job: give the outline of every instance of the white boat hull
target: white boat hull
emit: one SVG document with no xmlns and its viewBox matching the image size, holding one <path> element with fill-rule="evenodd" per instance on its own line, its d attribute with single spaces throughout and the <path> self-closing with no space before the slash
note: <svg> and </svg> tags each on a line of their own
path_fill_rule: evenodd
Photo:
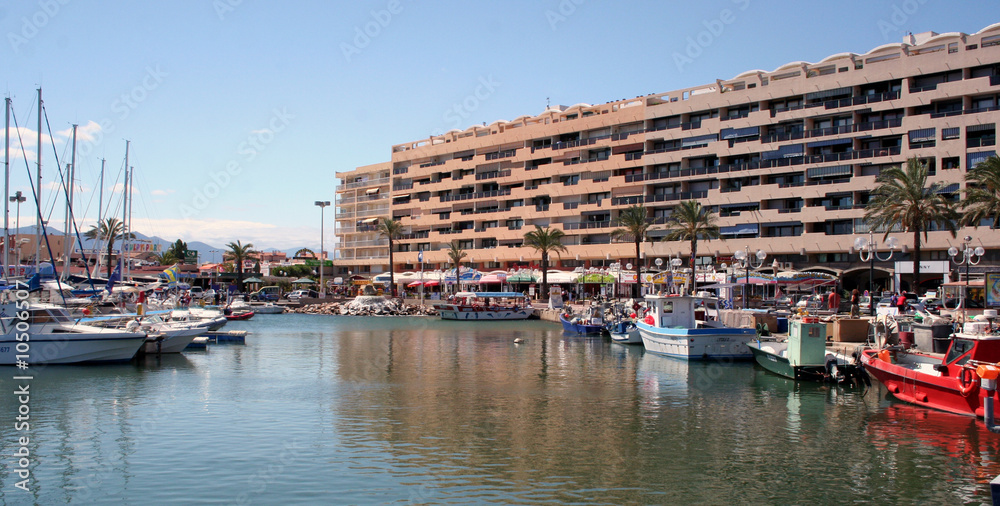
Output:
<svg viewBox="0 0 1000 506">
<path fill-rule="evenodd" d="M 50 364 L 67 364 L 87 362 L 129 362 L 146 340 L 146 333 L 131 333 L 109 330 L 105 332 L 57 333 L 32 333 L 30 337 L 27 363 L 31 365 Z M 0 341 L 0 365 L 14 365 L 18 363 L 17 342 L 12 334 L 7 334 Z"/>
<path fill-rule="evenodd" d="M 639 321 L 637 325 L 645 350 L 657 354 L 691 360 L 712 359 L 753 359 L 752 353 L 747 345 L 756 338 L 755 329 L 725 328 L 702 328 L 696 329 L 655 327 Z"/>
<path fill-rule="evenodd" d="M 494 310 L 481 310 L 451 305 L 436 305 L 435 307 L 439 313 L 441 320 L 495 321 L 500 320 L 523 320 L 528 318 L 533 314 L 534 309 L 524 309 L 522 308 L 517 310 L 509 309 L 493 311 Z"/>
</svg>

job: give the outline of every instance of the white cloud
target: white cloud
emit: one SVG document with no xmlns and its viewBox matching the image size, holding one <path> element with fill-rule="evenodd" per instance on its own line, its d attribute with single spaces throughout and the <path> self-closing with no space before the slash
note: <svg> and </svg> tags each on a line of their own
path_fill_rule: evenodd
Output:
<svg viewBox="0 0 1000 506">
<path fill-rule="evenodd" d="M 150 192 L 152 196 L 153 195 L 160 196 L 164 196 L 169 195 L 175 193 L 175 190 L 167 190 L 155 189 Z"/>
<path fill-rule="evenodd" d="M 96 141 L 96 134 L 100 133 L 102 129 L 99 123 L 92 120 L 89 120 L 87 124 L 78 126 L 77 131 L 77 138 L 78 142 L 92 142 Z M 66 139 L 72 139 L 72 127 L 63 130 L 57 131 L 56 134 Z"/>
</svg>

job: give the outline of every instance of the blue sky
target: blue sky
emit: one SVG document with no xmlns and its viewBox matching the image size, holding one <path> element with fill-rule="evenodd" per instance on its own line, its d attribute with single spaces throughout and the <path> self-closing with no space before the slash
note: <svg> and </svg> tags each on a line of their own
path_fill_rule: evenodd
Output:
<svg viewBox="0 0 1000 506">
<path fill-rule="evenodd" d="M 1000 19 L 996 1 L 923 0 L 818 2 L 741 0 L 686 2 L 555 0 L 482 2 L 391 0 L 355 1 L 186 0 L 151 2 L 76 0 L 29 0 L 0 4 L 0 84 L 13 105 L 34 175 L 37 88 L 40 84 L 60 163 L 69 162 L 68 128 L 79 123 L 75 215 L 83 230 L 97 219 L 100 158 L 106 158 L 105 199 L 120 217 L 120 189 L 126 139 L 131 141 L 130 165 L 136 168 L 133 228 L 147 235 L 220 245 L 237 239 L 261 249 L 319 247 L 320 211 L 312 202 L 335 199 L 335 172 L 389 160 L 391 145 L 427 138 L 431 133 L 543 111 L 546 104 L 598 103 L 704 84 L 755 68 L 770 70 L 790 61 L 816 61 L 840 51 L 864 52 L 887 42 L 899 42 L 906 31 L 975 32 Z M 56 228 L 63 222 L 53 148 L 45 141 L 42 155 L 44 216 Z M 11 191 L 30 192 L 28 173 L 15 138 L 12 142 Z M 325 210 L 327 249 L 334 234 L 334 209 Z M 34 223 L 30 199 L 21 209 L 21 227 Z"/>
</svg>

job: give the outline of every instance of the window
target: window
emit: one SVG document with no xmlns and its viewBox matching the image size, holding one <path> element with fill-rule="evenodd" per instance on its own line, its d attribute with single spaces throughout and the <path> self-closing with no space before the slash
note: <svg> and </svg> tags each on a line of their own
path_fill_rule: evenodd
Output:
<svg viewBox="0 0 1000 506">
<path fill-rule="evenodd" d="M 942 159 L 942 170 L 956 169 L 960 169 L 960 157 L 946 157 Z"/>
<path fill-rule="evenodd" d="M 495 238 L 483 238 L 481 241 L 481 247 L 485 249 L 496 248 L 498 245 L 498 240 Z"/>
<path fill-rule="evenodd" d="M 942 140 L 946 140 L 959 139 L 960 135 L 961 128 L 957 127 L 953 128 L 946 128 L 942 130 Z"/>
<path fill-rule="evenodd" d="M 474 249 L 474 240 L 470 239 L 466 239 L 468 240 L 458 240 L 458 247 L 462 249 Z"/>
</svg>

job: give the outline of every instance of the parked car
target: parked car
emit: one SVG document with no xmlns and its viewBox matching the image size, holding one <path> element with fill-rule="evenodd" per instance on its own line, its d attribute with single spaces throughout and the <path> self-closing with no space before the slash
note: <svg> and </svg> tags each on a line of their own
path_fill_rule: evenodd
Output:
<svg viewBox="0 0 1000 506">
<path fill-rule="evenodd" d="M 859 310 L 861 314 L 866 314 L 870 313 L 871 299 L 869 296 L 859 296 Z"/>
<path fill-rule="evenodd" d="M 961 298 L 948 298 L 943 303 L 943 307 L 949 309 L 954 309 L 959 308 L 961 302 Z M 966 299 L 966 308 L 984 308 L 983 304 L 978 300 L 969 298 L 971 299 Z"/>
<path fill-rule="evenodd" d="M 805 295 L 796 303 L 795 307 L 799 308 L 816 309 L 822 308 L 825 304 L 823 295 L 819 294 L 814 294 L 810 295 Z"/>
<path fill-rule="evenodd" d="M 273 302 L 279 300 L 280 287 L 276 286 L 266 286 L 251 294 L 251 300 L 256 301 Z"/>
<path fill-rule="evenodd" d="M 203 297 L 204 293 L 204 289 L 198 286 L 194 286 L 190 288 L 189 293 L 192 299 L 199 299 Z"/>
<path fill-rule="evenodd" d="M 297 301 L 302 298 L 317 298 L 319 295 L 316 290 L 311 290 L 300 289 L 292 292 L 287 296 L 288 300 L 293 301 Z"/>
</svg>

